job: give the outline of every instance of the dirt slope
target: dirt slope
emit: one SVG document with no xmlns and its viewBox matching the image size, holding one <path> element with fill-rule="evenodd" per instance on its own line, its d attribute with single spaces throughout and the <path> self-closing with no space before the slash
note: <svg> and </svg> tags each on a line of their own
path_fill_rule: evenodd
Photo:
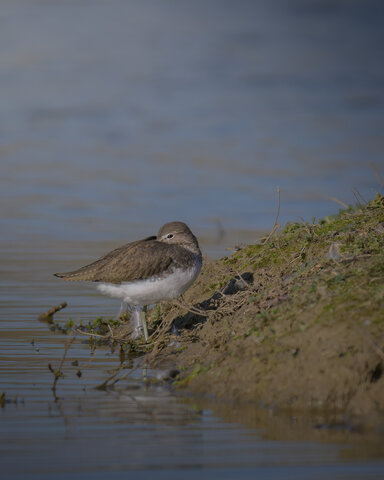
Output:
<svg viewBox="0 0 384 480">
<path fill-rule="evenodd" d="M 163 304 L 150 312 L 153 330 L 151 352 L 146 354 L 146 360 L 156 367 L 175 367 L 181 371 L 176 387 L 229 400 L 238 400 L 282 407 L 331 409 L 360 414 L 384 413 L 384 198 L 379 194 L 367 206 L 348 209 L 314 224 L 304 223 L 289 224 L 279 233 L 264 241 L 245 247 L 228 257 L 212 262 L 207 261 L 197 282 L 186 294 L 185 301 L 200 312 L 195 313 L 170 304 Z"/>
</svg>

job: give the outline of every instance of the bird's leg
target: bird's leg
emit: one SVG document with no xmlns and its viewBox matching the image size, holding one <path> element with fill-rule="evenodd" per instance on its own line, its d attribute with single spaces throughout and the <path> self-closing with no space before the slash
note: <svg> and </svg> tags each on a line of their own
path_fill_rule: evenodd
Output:
<svg viewBox="0 0 384 480">
<path fill-rule="evenodd" d="M 147 364 L 145 363 L 143 367 L 142 374 L 142 376 L 143 380 L 147 380 Z"/>
<path fill-rule="evenodd" d="M 142 325 L 144 335 L 145 339 L 145 342 L 148 342 L 148 331 L 146 321 L 147 306 L 143 306 L 143 308 L 140 314 Z"/>
<path fill-rule="evenodd" d="M 140 309 L 136 306 L 135 306 L 132 311 L 130 318 L 130 325 L 132 328 L 131 339 L 135 340 L 141 337 L 142 333 L 142 325 L 141 314 Z"/>
<path fill-rule="evenodd" d="M 122 316 L 126 314 L 128 308 L 128 304 L 124 301 L 122 301 L 120 307 L 118 315 L 118 319 Z"/>
</svg>

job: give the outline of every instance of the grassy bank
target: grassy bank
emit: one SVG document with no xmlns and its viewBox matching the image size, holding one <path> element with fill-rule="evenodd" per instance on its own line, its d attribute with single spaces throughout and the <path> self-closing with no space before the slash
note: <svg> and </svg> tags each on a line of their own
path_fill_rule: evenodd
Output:
<svg viewBox="0 0 384 480">
<path fill-rule="evenodd" d="M 384 196 L 378 195 L 368 205 L 350 208 L 316 223 L 292 223 L 268 239 L 246 247 L 218 261 L 206 262 L 198 281 L 187 293 L 185 299 L 192 308 L 190 312 L 169 303 L 152 311 L 152 324 L 157 327 L 147 359 L 152 365 L 177 367 L 181 372 L 175 387 L 199 393 L 213 394 L 221 398 L 254 402 L 282 407 L 341 409 L 353 413 L 365 414 L 384 410 Z"/>
</svg>

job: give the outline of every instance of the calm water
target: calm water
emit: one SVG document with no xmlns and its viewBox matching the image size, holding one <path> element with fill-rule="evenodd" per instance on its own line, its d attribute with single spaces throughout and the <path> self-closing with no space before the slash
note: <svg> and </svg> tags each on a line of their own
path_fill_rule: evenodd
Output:
<svg viewBox="0 0 384 480">
<path fill-rule="evenodd" d="M 370 198 L 381 186 L 369 165 L 371 161 L 383 173 L 384 121 L 383 2 L 350 0 L 235 1 L 107 0 L 2 0 L 0 11 L 0 341 L 0 389 L 10 401 L 1 410 L 0 461 L 2 478 L 185 478 L 341 479 L 384 478 L 383 432 L 367 435 L 342 429 L 325 430 L 312 427 L 323 420 L 282 418 L 268 412 L 174 397 L 166 388 L 146 388 L 139 368 L 114 391 L 103 392 L 95 389 L 119 364 L 118 353 L 99 349 L 94 354 L 80 338 L 70 347 L 57 388 L 58 402 L 51 393 L 52 375 L 47 365 L 59 366 L 66 339 L 37 321 L 38 314 L 65 300 L 70 305 L 56 317 L 64 322 L 117 314 L 117 302 L 97 295 L 90 287 L 67 284 L 51 276 L 52 272 L 75 268 L 121 244 L 154 233 L 165 220 L 184 220 L 192 227 L 208 256 L 225 255 L 227 246 L 252 241 L 273 225 L 277 203 L 276 186 L 281 188 L 280 222 L 324 216 L 340 208 L 330 197 L 349 203 L 356 201 L 350 189 L 357 188 L 363 198 Z"/>
</svg>

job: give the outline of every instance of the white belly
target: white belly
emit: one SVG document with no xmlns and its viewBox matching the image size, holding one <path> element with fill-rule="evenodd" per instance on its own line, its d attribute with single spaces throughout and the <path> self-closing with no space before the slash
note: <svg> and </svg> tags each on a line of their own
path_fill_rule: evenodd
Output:
<svg viewBox="0 0 384 480">
<path fill-rule="evenodd" d="M 201 263 L 197 262 L 195 266 L 187 270 L 175 269 L 173 273 L 165 277 L 154 277 L 144 280 L 137 280 L 133 282 L 129 282 L 118 285 L 114 284 L 102 283 L 96 287 L 102 293 L 112 297 L 122 299 L 128 304 L 141 306 L 154 304 L 165 300 L 169 300 L 179 297 L 190 287 L 197 277 L 201 268 Z"/>
</svg>

